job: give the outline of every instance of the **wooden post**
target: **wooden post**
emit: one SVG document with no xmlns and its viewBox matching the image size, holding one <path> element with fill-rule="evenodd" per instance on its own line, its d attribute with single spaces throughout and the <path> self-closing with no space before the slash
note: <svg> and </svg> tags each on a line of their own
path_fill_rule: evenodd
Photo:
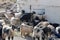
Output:
<svg viewBox="0 0 60 40">
<path fill-rule="evenodd" d="M 32 22 L 32 17 L 31 8 L 32 6 L 30 4 L 30 10 L 31 16 L 31 20 Z"/>
</svg>

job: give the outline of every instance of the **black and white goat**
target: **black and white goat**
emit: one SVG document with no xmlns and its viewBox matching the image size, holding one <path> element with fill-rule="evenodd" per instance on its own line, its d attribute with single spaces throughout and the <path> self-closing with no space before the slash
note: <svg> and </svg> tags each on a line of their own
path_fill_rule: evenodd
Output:
<svg viewBox="0 0 60 40">
<path fill-rule="evenodd" d="M 35 26 L 33 31 L 33 38 L 34 38 L 34 40 L 35 40 L 35 37 L 38 37 L 38 40 L 42 40 L 42 38 L 43 38 L 43 40 L 45 40 L 45 39 L 48 40 L 49 37 L 51 37 L 51 33 L 54 28 L 52 25 L 49 24 L 49 22 L 40 22 L 39 24 Z M 39 39 L 39 38 L 41 38 Z M 43 36 L 42 36 L 43 35 Z M 44 37 L 44 38 L 43 37 Z"/>
<path fill-rule="evenodd" d="M 14 34 L 14 30 L 13 32 L 12 27 L 8 26 L 10 25 L 4 24 L 3 27 L 2 36 L 3 40 L 5 40 L 8 35 L 8 40 L 10 40 L 10 36 L 12 39 L 13 40 Z"/>
</svg>

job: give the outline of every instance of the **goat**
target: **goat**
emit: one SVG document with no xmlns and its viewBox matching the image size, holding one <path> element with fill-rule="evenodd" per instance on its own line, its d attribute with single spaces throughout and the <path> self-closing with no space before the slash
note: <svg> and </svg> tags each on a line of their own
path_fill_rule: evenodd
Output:
<svg viewBox="0 0 60 40">
<path fill-rule="evenodd" d="M 57 23 L 50 23 L 51 26 L 52 24 L 55 28 L 59 26 L 59 24 Z"/>
<path fill-rule="evenodd" d="M 37 30 L 36 32 L 34 30 L 33 33 L 35 36 L 34 37 L 38 35 L 41 36 L 41 35 L 39 35 L 38 33 L 40 32 L 37 32 L 39 30 L 41 29 L 42 31 L 41 33 L 43 33 L 44 37 L 46 37 L 43 39 L 44 40 L 45 38 L 49 38 L 51 36 L 51 31 L 55 28 L 52 25 L 49 24 L 49 22 L 41 22 L 34 27 Z M 48 40 L 48 39 L 45 39 Z M 36 34 L 38 34 L 36 35 Z M 36 33 L 36 34 L 35 34 Z M 38 39 L 39 40 L 39 39 Z"/>
<path fill-rule="evenodd" d="M 20 29 L 21 35 L 22 37 L 22 34 L 25 38 L 26 35 L 30 35 L 30 32 L 31 34 L 33 30 L 32 26 L 29 26 L 25 24 L 22 24 Z"/>
<path fill-rule="evenodd" d="M 14 34 L 14 32 L 11 27 L 8 26 L 10 25 L 4 24 L 3 27 L 3 31 L 2 36 L 3 40 L 5 40 L 8 35 L 8 40 L 10 40 L 10 36 L 12 39 L 13 40 Z"/>
<path fill-rule="evenodd" d="M 42 29 L 44 28 L 37 27 L 35 26 L 33 30 L 33 35 L 32 33 L 33 40 L 35 40 L 37 38 L 39 40 L 43 40 L 41 39 L 42 37 L 43 30 Z"/>
<path fill-rule="evenodd" d="M 60 38 L 60 26 L 56 27 L 56 30 L 54 32 L 55 36 L 59 38 Z"/>
</svg>

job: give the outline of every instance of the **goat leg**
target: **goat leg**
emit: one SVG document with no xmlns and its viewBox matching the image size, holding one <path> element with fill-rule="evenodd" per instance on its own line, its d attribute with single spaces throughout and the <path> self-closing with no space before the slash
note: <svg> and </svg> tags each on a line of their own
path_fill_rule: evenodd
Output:
<svg viewBox="0 0 60 40">
<path fill-rule="evenodd" d="M 33 37 L 33 40 L 35 40 L 35 37 Z"/>
<path fill-rule="evenodd" d="M 10 40 L 10 36 L 8 36 L 8 40 Z"/>
<path fill-rule="evenodd" d="M 4 40 L 6 39 L 1 39 Z"/>
<path fill-rule="evenodd" d="M 15 38 L 13 37 L 12 35 L 12 40 Z"/>
</svg>

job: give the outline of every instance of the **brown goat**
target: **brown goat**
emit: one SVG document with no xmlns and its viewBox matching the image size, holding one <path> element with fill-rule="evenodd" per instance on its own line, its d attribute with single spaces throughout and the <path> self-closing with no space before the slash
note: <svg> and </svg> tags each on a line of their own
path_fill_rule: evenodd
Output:
<svg viewBox="0 0 60 40">
<path fill-rule="evenodd" d="M 24 25 L 26 26 L 22 26 L 20 30 L 21 34 L 21 36 L 25 36 L 24 37 L 28 35 L 30 36 L 30 33 L 34 32 L 33 31 L 32 27 L 28 26 Z"/>
</svg>

